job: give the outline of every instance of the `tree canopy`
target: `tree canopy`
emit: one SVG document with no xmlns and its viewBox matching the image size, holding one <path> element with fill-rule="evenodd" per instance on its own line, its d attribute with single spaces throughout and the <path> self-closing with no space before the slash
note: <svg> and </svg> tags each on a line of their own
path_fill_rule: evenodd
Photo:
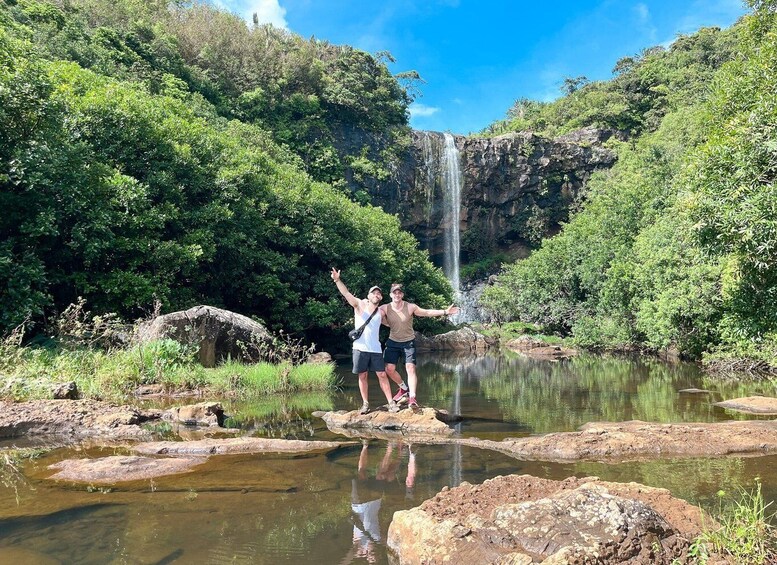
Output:
<svg viewBox="0 0 777 565">
<path fill-rule="evenodd" d="M 572 336 L 582 345 L 601 347 L 675 348 L 686 356 L 748 356 L 777 365 L 777 221 L 775 178 L 777 171 L 777 23 L 773 2 L 753 3 L 754 11 L 725 32 L 708 27 L 690 36 L 681 36 L 668 48 L 656 48 L 619 60 L 612 81 L 586 84 L 558 101 L 544 104 L 521 100 L 509 111 L 507 119 L 490 127 L 491 131 L 530 128 L 556 135 L 586 124 L 625 130 L 629 136 L 627 142 L 611 142 L 620 159 L 609 172 L 595 174 L 589 185 L 586 203 L 557 236 L 547 240 L 526 260 L 507 265 L 485 298 L 491 308 L 511 318 L 539 324 L 550 330 Z"/>
<path fill-rule="evenodd" d="M 236 26 L 234 17 L 202 4 L 152 2 L 84 0 L 63 3 L 21 0 L 0 5 L 0 206 L 4 211 L 0 220 L 0 326 L 6 330 L 30 318 L 37 321 L 83 296 L 95 310 L 135 317 L 159 298 L 167 311 L 206 302 L 260 318 L 277 330 L 318 331 L 346 322 L 351 315 L 328 276 L 331 266 L 337 266 L 354 293 L 365 292 L 369 286 L 403 279 L 417 300 L 441 305 L 450 298 L 450 286 L 412 236 L 401 230 L 397 219 L 374 207 L 357 205 L 337 187 L 315 180 L 293 143 L 278 143 L 283 133 L 265 117 L 297 108 L 330 127 L 328 112 L 366 128 L 405 123 L 403 91 L 379 63 L 363 52 L 300 39 L 270 28 L 245 29 L 243 34 L 216 33 L 212 26 Z M 277 68 L 273 49 L 300 61 Z M 317 84 L 318 93 L 291 86 L 290 82 Z M 268 87 L 262 73 L 272 77 L 280 91 Z M 244 61 L 232 56 L 243 48 Z"/>
</svg>

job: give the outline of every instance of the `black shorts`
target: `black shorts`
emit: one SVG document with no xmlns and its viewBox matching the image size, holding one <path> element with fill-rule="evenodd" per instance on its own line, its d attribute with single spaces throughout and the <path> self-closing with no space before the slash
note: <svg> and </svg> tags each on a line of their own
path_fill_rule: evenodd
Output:
<svg viewBox="0 0 777 565">
<path fill-rule="evenodd" d="M 353 367 L 352 371 L 354 374 L 358 374 L 370 371 L 381 372 L 385 372 L 385 365 L 381 353 L 365 352 L 355 349 L 353 351 Z"/>
<path fill-rule="evenodd" d="M 398 342 L 388 339 L 385 346 L 384 359 L 386 363 L 396 365 L 402 355 L 406 364 L 415 364 L 415 341 L 411 340 L 402 342 Z"/>
</svg>

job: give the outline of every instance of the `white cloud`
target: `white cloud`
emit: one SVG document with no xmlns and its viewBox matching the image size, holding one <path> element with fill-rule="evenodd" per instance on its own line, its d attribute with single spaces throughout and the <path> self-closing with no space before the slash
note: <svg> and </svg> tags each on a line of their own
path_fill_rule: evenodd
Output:
<svg viewBox="0 0 777 565">
<path fill-rule="evenodd" d="M 286 14 L 286 9 L 281 6 L 278 0 L 254 0 L 248 4 L 244 12 L 246 18 L 249 23 L 253 23 L 253 14 L 257 15 L 259 25 L 268 23 L 278 28 L 288 29 L 288 24 L 285 18 Z"/>
<path fill-rule="evenodd" d="M 650 15 L 649 8 L 644 3 L 638 3 L 634 8 L 634 9 L 640 22 L 646 22 L 650 20 Z"/>
<path fill-rule="evenodd" d="M 412 118 L 423 117 L 428 117 L 433 115 L 437 113 L 441 108 L 428 106 L 418 103 L 413 103 L 409 108 L 410 113 Z"/>
</svg>

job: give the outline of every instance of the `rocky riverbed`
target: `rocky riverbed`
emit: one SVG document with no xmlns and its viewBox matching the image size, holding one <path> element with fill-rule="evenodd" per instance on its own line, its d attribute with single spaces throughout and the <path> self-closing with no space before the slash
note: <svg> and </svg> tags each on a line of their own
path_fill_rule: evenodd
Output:
<svg viewBox="0 0 777 565">
<path fill-rule="evenodd" d="M 151 441 L 159 438 L 148 425 L 163 421 L 186 422 L 196 429 L 235 435 L 240 431 L 223 429 L 223 412 L 217 402 L 159 410 L 85 400 L 48 400 L 22 403 L 0 402 L 0 439 L 41 437 L 56 438 L 56 446 L 88 441 L 92 445 L 120 445 L 119 451 L 107 457 L 81 457 L 51 464 L 47 480 L 106 485 L 190 472 L 210 457 L 229 454 L 330 452 L 353 444 L 350 438 L 397 439 L 418 444 L 454 443 L 506 453 L 518 459 L 542 461 L 620 461 L 661 458 L 758 455 L 777 453 L 777 420 L 732 421 L 716 423 L 593 422 L 574 432 L 552 433 L 498 441 L 456 437 L 449 425 L 455 419 L 446 412 L 429 407 L 413 410 L 405 408 L 395 415 L 381 408 L 363 416 L 354 411 L 318 412 L 331 431 L 344 437 L 344 441 L 308 441 L 247 437 L 207 437 L 192 441 Z M 690 544 L 703 527 L 715 524 L 700 509 L 674 497 L 667 491 L 633 483 L 609 483 L 590 477 L 554 481 L 523 475 L 498 476 L 479 485 L 466 484 L 443 490 L 417 507 L 396 513 L 389 530 L 388 545 L 400 563 L 486 562 L 513 563 L 659 563 L 686 562 Z M 765 397 L 727 400 L 732 408 L 768 415 L 777 410 L 777 400 Z"/>
</svg>

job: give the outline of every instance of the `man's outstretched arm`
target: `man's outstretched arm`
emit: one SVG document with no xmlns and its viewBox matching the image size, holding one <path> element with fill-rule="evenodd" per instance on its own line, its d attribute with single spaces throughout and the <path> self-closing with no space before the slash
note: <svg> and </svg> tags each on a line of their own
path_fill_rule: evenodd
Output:
<svg viewBox="0 0 777 565">
<path fill-rule="evenodd" d="M 340 277 L 340 270 L 338 270 L 333 267 L 331 271 L 331 276 L 341 294 L 352 307 L 356 309 L 360 307 L 360 303 L 359 299 L 352 295 L 349 291 L 346 286 L 342 281 Z"/>
<path fill-rule="evenodd" d="M 448 308 L 444 309 L 425 309 L 412 304 L 416 308 L 410 308 L 411 314 L 416 316 L 423 317 L 438 317 L 457 314 L 460 308 L 452 304 Z"/>
</svg>

